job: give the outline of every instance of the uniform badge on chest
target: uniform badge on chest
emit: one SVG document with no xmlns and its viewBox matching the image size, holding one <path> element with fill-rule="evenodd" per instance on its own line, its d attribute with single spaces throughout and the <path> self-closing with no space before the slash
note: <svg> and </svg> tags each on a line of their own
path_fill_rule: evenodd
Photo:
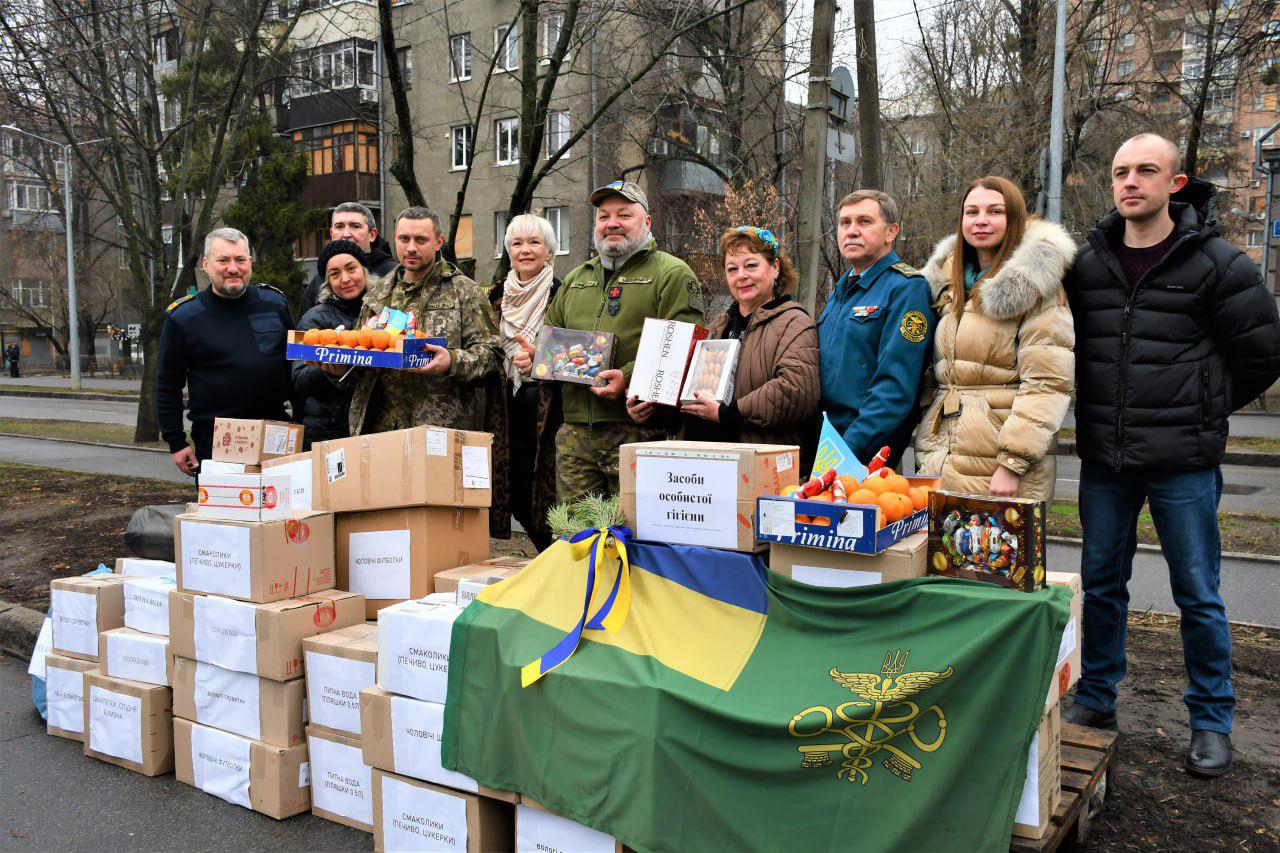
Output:
<svg viewBox="0 0 1280 853">
<path fill-rule="evenodd" d="M 850 316 L 854 318 L 863 319 L 873 317 L 880 311 L 880 306 L 876 305 L 860 305 L 852 307 Z"/>
<path fill-rule="evenodd" d="M 611 316 L 616 316 L 620 309 L 620 303 L 622 292 L 622 287 L 615 285 L 608 289 L 607 294 L 608 297 L 607 306 L 608 311 Z"/>
</svg>

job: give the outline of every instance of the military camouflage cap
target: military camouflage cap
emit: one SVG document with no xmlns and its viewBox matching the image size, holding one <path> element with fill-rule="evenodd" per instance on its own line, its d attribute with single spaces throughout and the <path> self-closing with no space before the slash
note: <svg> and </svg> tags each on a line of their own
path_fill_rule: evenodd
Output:
<svg viewBox="0 0 1280 853">
<path fill-rule="evenodd" d="M 620 196 L 630 202 L 639 203 L 649 213 L 649 206 L 646 194 L 636 183 L 627 181 L 615 181 L 596 189 L 590 196 L 590 201 L 593 206 L 598 206 L 606 198 L 612 195 Z"/>
</svg>

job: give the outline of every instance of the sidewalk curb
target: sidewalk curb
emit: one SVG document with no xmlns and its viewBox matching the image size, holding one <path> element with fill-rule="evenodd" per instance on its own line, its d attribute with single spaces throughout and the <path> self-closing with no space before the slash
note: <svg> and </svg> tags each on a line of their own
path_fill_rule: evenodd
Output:
<svg viewBox="0 0 1280 853">
<path fill-rule="evenodd" d="M 60 438 L 37 436 L 19 433 L 0 432 L 0 437 L 7 437 L 55 442 L 68 443 L 90 446 L 137 451 L 169 454 L 168 450 L 161 448 L 142 447 L 131 445 Z"/>
<path fill-rule="evenodd" d="M 1234 552 L 1221 552 L 1221 559 L 1232 559 L 1242 561 L 1263 563 L 1280 565 L 1280 555 L 1271 555 Z M 1079 538 L 1056 536 L 1046 536 L 1046 541 L 1053 543 L 1083 546 L 1083 540 Z M 1138 550 L 1153 553 L 1162 553 L 1160 546 L 1140 543 L 1136 546 Z"/>
<path fill-rule="evenodd" d="M 57 391 L 4 389 L 0 391 L 0 396 L 44 398 L 88 400 L 93 401 L 114 401 L 140 403 L 140 395 L 102 393 L 98 392 L 85 392 Z"/>
<path fill-rule="evenodd" d="M 1250 467 L 1280 468 L 1280 453 L 1256 451 L 1237 451 L 1227 450 L 1220 464 Z M 1076 456 L 1076 447 L 1074 442 L 1059 440 L 1055 455 L 1068 456 Z"/>
<path fill-rule="evenodd" d="M 26 607 L 0 600 L 0 651 L 25 660 L 30 658 L 35 646 L 45 615 Z"/>
</svg>

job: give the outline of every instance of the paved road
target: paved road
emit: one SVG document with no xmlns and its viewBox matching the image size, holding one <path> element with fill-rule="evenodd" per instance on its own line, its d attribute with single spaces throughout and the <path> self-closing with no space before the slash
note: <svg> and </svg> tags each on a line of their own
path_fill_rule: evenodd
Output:
<svg viewBox="0 0 1280 853">
<path fill-rule="evenodd" d="M 1280 413 L 1252 413 L 1245 414 L 1236 414 L 1230 418 L 1230 434 L 1234 436 L 1249 437 L 1280 437 Z M 1069 410 L 1064 420 L 1063 427 L 1075 428 L 1074 410 Z"/>
<path fill-rule="evenodd" d="M 48 388 L 62 390 L 70 390 L 70 381 L 68 377 L 54 375 L 11 378 L 7 374 L 0 375 L 0 385 L 15 385 L 33 388 Z M 138 391 L 141 386 L 141 381 L 137 379 L 97 378 L 83 377 L 82 382 L 82 390 L 115 390 Z"/>
<path fill-rule="evenodd" d="M 24 397 L 0 395 L 0 416 L 7 418 L 77 421 L 81 422 L 132 425 L 136 423 L 138 404 L 128 401 L 83 400 L 59 398 Z"/>
<path fill-rule="evenodd" d="M 67 442 L 48 441 L 43 439 L 0 436 L 0 461 L 59 468 L 76 471 L 123 476 L 141 477 L 194 484 L 193 480 L 177 470 L 167 453 L 139 450 L 110 448 Z"/>
<path fill-rule="evenodd" d="M 26 663 L 0 654 L 0 804 L 0 850 L 44 851 L 255 850 L 285 850 L 366 851 L 372 848 L 372 836 L 306 813 L 280 822 L 223 801 L 177 781 L 173 774 L 151 778 L 83 756 L 81 743 L 47 735 L 43 723 L 31 705 Z"/>
</svg>

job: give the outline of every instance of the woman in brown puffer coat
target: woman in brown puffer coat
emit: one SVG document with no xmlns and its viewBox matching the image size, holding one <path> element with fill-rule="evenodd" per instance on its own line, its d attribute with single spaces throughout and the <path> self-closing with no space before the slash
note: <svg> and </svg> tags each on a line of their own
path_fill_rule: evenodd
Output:
<svg viewBox="0 0 1280 853">
<path fill-rule="evenodd" d="M 941 240 L 923 271 L 931 285 L 938 322 L 934 340 L 934 394 L 915 438 L 917 469 L 924 475 L 941 476 L 943 488 L 962 492 L 1052 500 L 1055 480 L 1053 445 L 1070 401 L 1074 378 L 1074 328 L 1061 280 L 1075 255 L 1076 244 L 1060 225 L 1028 218 L 1023 195 L 1008 179 L 988 176 L 973 183 L 963 197 L 958 235 Z"/>
<path fill-rule="evenodd" d="M 802 471 L 810 471 L 817 440 L 817 414 L 820 397 L 818 339 L 815 323 L 802 306 L 789 295 L 799 278 L 788 256 L 769 230 L 745 226 L 723 232 L 721 244 L 727 283 L 735 303 L 709 323 L 709 339 L 736 339 L 740 341 L 732 401 L 722 404 L 705 393 L 697 394 L 697 402 L 682 404 L 681 411 L 685 416 L 680 432 L 682 439 L 800 445 Z M 653 405 L 632 400 L 627 405 L 633 419 L 643 423 L 653 411 Z"/>
</svg>

